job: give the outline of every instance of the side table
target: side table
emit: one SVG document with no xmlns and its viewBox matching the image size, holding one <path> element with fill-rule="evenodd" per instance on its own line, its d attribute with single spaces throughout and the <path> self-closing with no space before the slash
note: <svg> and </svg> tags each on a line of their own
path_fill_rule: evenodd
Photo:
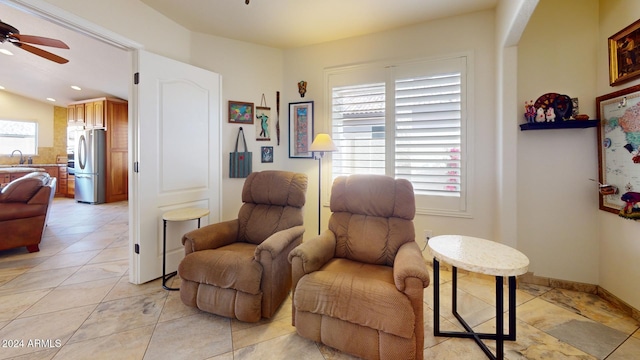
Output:
<svg viewBox="0 0 640 360">
<path fill-rule="evenodd" d="M 508 246 L 488 240 L 473 237 L 456 235 L 444 235 L 435 237 L 429 240 L 428 246 L 433 257 L 434 289 L 434 335 L 464 338 L 473 338 L 487 356 L 491 359 L 504 359 L 504 340 L 516 340 L 516 276 L 526 273 L 529 263 L 529 259 L 519 251 Z M 478 273 L 495 276 L 496 282 L 496 333 L 476 333 L 457 312 L 457 268 Z M 452 313 L 466 330 L 466 332 L 440 331 L 440 305 L 439 264 L 440 260 L 452 264 Z M 503 284 L 505 275 L 508 279 L 508 299 L 509 323 L 508 334 L 504 334 L 504 315 Z M 494 355 L 483 342 L 482 339 L 496 340 L 496 354 Z"/>
<path fill-rule="evenodd" d="M 167 280 L 176 275 L 178 271 L 175 271 L 169 274 L 166 274 L 166 239 L 167 221 L 178 221 L 197 220 L 198 228 L 200 228 L 200 222 L 202 217 L 209 215 L 209 209 L 199 208 L 182 208 L 165 212 L 162 216 L 163 220 L 163 246 L 162 287 L 167 290 L 174 291 L 180 290 L 177 288 L 173 288 L 166 286 Z"/>
</svg>

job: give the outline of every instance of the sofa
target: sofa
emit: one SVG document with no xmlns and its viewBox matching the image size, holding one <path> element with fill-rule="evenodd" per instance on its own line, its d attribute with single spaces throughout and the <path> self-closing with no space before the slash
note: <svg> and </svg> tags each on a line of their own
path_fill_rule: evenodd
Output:
<svg viewBox="0 0 640 360">
<path fill-rule="evenodd" d="M 15 180 L 6 185 L 0 192 L 0 250 L 3 250 L 25 246 L 29 252 L 39 252 L 39 247 L 55 192 L 57 179 L 44 172 L 33 172 Z"/>
</svg>

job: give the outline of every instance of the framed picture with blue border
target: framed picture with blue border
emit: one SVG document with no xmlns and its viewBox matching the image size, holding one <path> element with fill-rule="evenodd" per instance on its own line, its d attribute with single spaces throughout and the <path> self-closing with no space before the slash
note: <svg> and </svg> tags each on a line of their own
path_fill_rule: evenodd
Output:
<svg viewBox="0 0 640 360">
<path fill-rule="evenodd" d="M 313 141 L 314 113 L 314 101 L 309 101 L 307 102 L 301 102 L 289 103 L 289 158 L 313 158 L 313 152 L 308 150 Z"/>
</svg>

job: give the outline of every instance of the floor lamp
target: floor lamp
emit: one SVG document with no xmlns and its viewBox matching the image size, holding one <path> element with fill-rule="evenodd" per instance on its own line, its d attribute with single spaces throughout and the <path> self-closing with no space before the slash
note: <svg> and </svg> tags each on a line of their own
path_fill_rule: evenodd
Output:
<svg viewBox="0 0 640 360">
<path fill-rule="evenodd" d="M 319 181 L 318 184 L 318 236 L 321 232 L 321 198 L 322 178 L 321 174 L 322 164 L 322 158 L 325 152 L 329 152 L 338 151 L 331 137 L 327 134 L 321 133 L 316 136 L 314 140 L 309 149 L 309 150 L 314 152 L 314 158 L 318 160 L 319 167 L 318 176 Z"/>
</svg>

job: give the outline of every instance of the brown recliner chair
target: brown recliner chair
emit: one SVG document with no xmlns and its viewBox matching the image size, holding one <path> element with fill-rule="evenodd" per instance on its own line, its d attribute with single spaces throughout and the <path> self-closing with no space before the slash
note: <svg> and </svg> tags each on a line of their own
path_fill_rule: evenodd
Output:
<svg viewBox="0 0 640 360">
<path fill-rule="evenodd" d="M 57 178 L 51 178 L 46 172 L 33 172 L 11 182 L 4 187 L 0 194 L 0 250 L 25 246 L 29 252 L 37 252 L 42 238 L 55 192 Z"/>
<path fill-rule="evenodd" d="M 423 305 L 423 291 L 430 283 L 425 261 L 415 239 L 413 220 L 415 213 L 415 200 L 411 182 L 378 175 L 353 175 L 349 177 L 338 177 L 333 183 L 330 206 L 332 212 L 327 229 L 321 235 L 304 242 L 289 254 L 293 275 L 293 323 L 299 335 L 362 358 L 371 359 L 422 359 L 424 343 Z"/>
<path fill-rule="evenodd" d="M 258 322 L 262 317 L 270 318 L 289 294 L 291 287 L 291 269 L 287 259 L 289 252 L 301 243 L 304 231 L 302 206 L 306 203 L 307 175 L 282 171 L 263 171 L 251 173 L 246 179 L 242 193 L 243 204 L 236 219 L 203 227 L 185 234 L 182 239 L 186 256 L 179 265 L 178 274 L 182 279 L 180 290 L 181 299 L 186 305 L 197 307 L 201 310 L 247 322 Z"/>
</svg>

